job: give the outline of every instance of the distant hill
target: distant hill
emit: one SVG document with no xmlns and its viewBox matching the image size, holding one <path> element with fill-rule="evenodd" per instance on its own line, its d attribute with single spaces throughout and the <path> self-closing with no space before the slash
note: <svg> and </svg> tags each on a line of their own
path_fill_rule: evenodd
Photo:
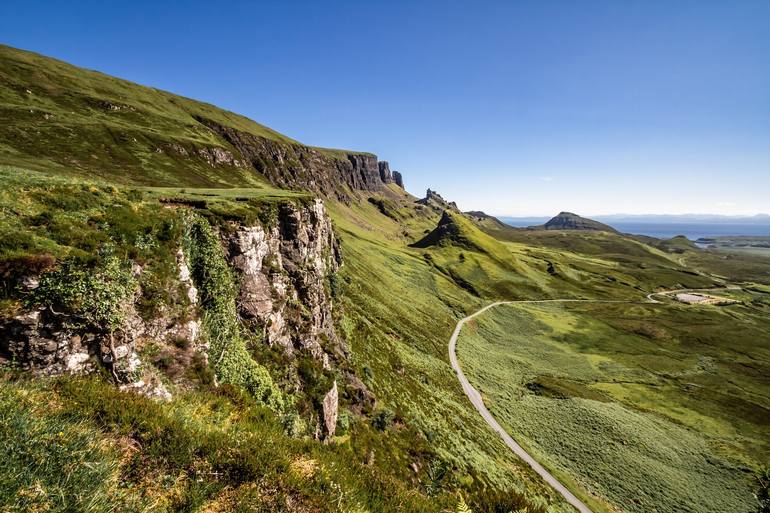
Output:
<svg viewBox="0 0 770 513">
<path fill-rule="evenodd" d="M 496 217 L 489 215 L 482 211 L 469 211 L 464 213 L 466 216 L 480 226 L 489 229 L 505 229 L 510 227 Z"/>
<path fill-rule="evenodd" d="M 676 224 L 680 223 L 737 224 L 755 224 L 766 225 L 770 224 L 770 215 L 761 213 L 752 216 L 744 215 L 691 214 L 615 214 L 596 216 L 596 219 L 608 223 L 669 223 Z"/>
<path fill-rule="evenodd" d="M 617 232 L 613 228 L 600 222 L 585 218 L 570 212 L 562 212 L 542 225 L 530 227 L 532 229 L 559 230 L 595 231 Z"/>
</svg>

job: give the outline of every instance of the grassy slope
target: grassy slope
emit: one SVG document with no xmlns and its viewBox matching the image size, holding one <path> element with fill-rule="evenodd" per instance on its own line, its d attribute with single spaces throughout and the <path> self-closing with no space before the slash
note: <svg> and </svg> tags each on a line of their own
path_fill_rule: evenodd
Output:
<svg viewBox="0 0 770 513">
<path fill-rule="evenodd" d="M 511 455 L 479 419 L 462 394 L 447 361 L 446 344 L 457 318 L 495 298 L 560 297 L 595 297 L 638 298 L 654 289 L 713 285 L 717 280 L 686 269 L 688 255 L 673 255 L 630 239 L 610 234 L 481 231 L 461 217 L 457 221 L 470 245 L 450 243 L 422 249 L 408 247 L 435 227 L 439 214 L 431 209 L 415 207 L 412 197 L 393 185 L 385 193 L 347 205 L 329 204 L 346 262 L 341 274 L 341 328 L 352 348 L 353 363 L 380 399 L 379 413 L 394 411 L 397 421 L 383 433 L 372 431 L 365 419 L 357 423 L 351 436 L 338 441 L 356 462 L 373 461 L 371 480 L 354 481 L 342 492 L 367 497 L 387 479 L 394 481 L 393 497 L 363 499 L 363 508 L 386 511 L 398 502 L 406 509 L 436 511 L 452 501 L 445 495 L 426 500 L 427 461 L 436 456 L 459 467 L 451 476 L 468 492 L 488 484 L 498 490 L 520 490 L 554 504 L 557 511 L 567 511 L 563 503 Z M 163 247 L 143 248 L 137 236 L 158 231 L 174 209 L 161 209 L 158 198 L 205 203 L 212 217 L 254 219 L 263 203 L 281 199 L 304 200 L 305 195 L 270 189 L 259 176 L 231 167 L 224 173 L 201 162 L 155 151 L 158 144 L 177 143 L 196 148 L 226 145 L 192 118 L 199 114 L 262 136 L 293 143 L 251 121 L 204 104 L 76 68 L 0 46 L 2 79 L 0 106 L 13 122 L 0 127 L 0 159 L 51 173 L 43 175 L 8 167 L 3 169 L 2 256 L 5 260 L 47 252 L 58 258 L 80 252 L 85 258 L 109 240 L 118 238 L 126 251 L 159 252 Z M 101 432 L 100 444 L 114 444 L 143 417 L 98 416 L 81 401 L 67 411 L 66 422 L 88 422 L 84 429 Z M 246 483 L 215 478 L 207 495 L 188 482 L 178 491 L 171 487 L 162 492 L 163 501 L 200 500 L 208 504 Z M 274 472 L 256 480 L 258 488 L 277 480 L 283 498 L 307 489 L 309 507 L 332 487 L 328 480 L 304 487 L 277 475 L 286 468 L 276 464 Z M 146 401 L 136 407 L 162 416 L 175 415 L 191 403 L 215 401 L 204 388 L 202 397 L 177 393 L 178 402 L 156 408 Z M 139 186 L 132 189 L 60 178 L 86 174 Z M 173 463 L 162 478 L 171 482 L 188 479 L 194 469 Z M 72 399 L 46 387 L 36 398 L 49 397 L 52 406 Z M 149 457 L 149 465 L 168 465 L 169 454 L 154 455 L 139 451 L 137 458 Z M 235 432 L 251 430 L 251 424 L 238 421 L 251 414 L 239 412 L 232 418 Z M 164 261 L 158 254 L 159 272 L 173 272 L 172 250 Z M 283 439 L 275 442 L 298 458 L 300 445 Z M 329 448 L 328 466 L 349 464 Z M 35 385 L 21 382 L 19 395 L 35 394 Z M 209 427 L 207 418 L 200 418 L 201 429 L 230 429 L 230 425 Z M 216 408 L 238 409 L 237 397 Z M 185 430 L 180 431 L 179 443 L 194 444 Z M 141 489 L 142 475 L 128 481 Z M 202 460 L 216 463 L 217 455 L 207 455 Z M 113 406 L 119 408 L 124 396 L 117 395 Z M 108 454 L 105 473 L 115 463 Z M 414 462 L 421 468 L 416 475 L 409 467 Z M 447 493 L 458 484 L 444 483 Z M 162 441 L 173 444 L 179 441 L 173 436 Z M 707 260 L 719 272 L 719 261 Z M 105 108 L 100 99 L 119 108 Z M 357 509 L 351 497 L 347 508 Z M 37 58 L 39 69 L 29 67 Z M 72 94 L 73 87 L 87 94 Z"/>
<path fill-rule="evenodd" d="M 250 167 L 238 167 L 224 164 L 213 166 L 194 154 L 201 149 L 219 148 L 232 151 L 231 147 L 215 133 L 195 119 L 201 117 L 271 140 L 290 145 L 299 143 L 250 119 L 208 104 L 70 65 L 61 61 L 0 45 L 0 112 L 4 121 L 0 129 L 0 163 L 39 170 L 56 169 L 58 173 L 84 177 L 99 177 L 126 184 L 208 187 L 263 187 L 265 180 Z M 338 158 L 344 154 L 339 150 L 318 150 Z M 176 148 L 182 148 L 188 155 L 181 154 Z"/>
<path fill-rule="evenodd" d="M 766 464 L 770 450 L 767 441 L 770 430 L 770 404 L 766 395 L 770 365 L 770 325 L 766 322 L 770 300 L 767 293 L 742 293 L 745 304 L 726 307 L 686 307 L 672 303 L 661 305 L 519 305 L 493 310 L 466 329 L 459 342 L 459 356 L 469 376 L 485 396 L 488 405 L 508 429 L 550 467 L 577 480 L 582 488 L 602 495 L 625 511 L 650 511 L 651 506 L 662 512 L 750 511 L 753 505 L 750 469 Z"/>
<path fill-rule="evenodd" d="M 457 467 L 452 478 L 470 492 L 484 486 L 526 492 L 534 502 L 552 503 L 557 510 L 567 510 L 557 497 L 505 450 L 499 440 L 485 427 L 465 399 L 447 362 L 446 343 L 457 318 L 497 297 L 556 297 L 560 295 L 638 298 L 653 285 L 635 277 L 630 263 L 620 263 L 600 256 L 494 240 L 463 219 L 458 220 L 466 239 L 472 240 L 471 248 L 450 243 L 430 248 L 413 248 L 408 246 L 433 228 L 439 217 L 434 210 L 414 208 L 413 198 L 393 185 L 381 198 L 386 211 L 363 199 L 350 205 L 329 204 L 346 262 L 342 270 L 340 326 L 351 346 L 354 366 L 380 398 L 379 411 L 394 411 L 398 426 L 383 437 L 362 424 L 358 432 L 342 443 L 363 462 L 371 453 L 380 472 L 408 483 L 411 479 L 426 480 L 424 467 L 419 477 L 410 475 L 409 465 L 416 461 L 429 462 L 432 453 Z M 2 179 L 6 189 L 3 223 L 8 234 L 32 236 L 34 241 L 5 247 L 6 257 L 19 248 L 30 254 L 44 251 L 63 256 L 78 248 L 92 252 L 105 235 L 135 246 L 130 233 L 105 233 L 88 219 L 105 215 L 112 230 L 130 227 L 118 221 L 129 212 L 140 212 L 150 227 L 172 212 L 157 205 L 158 198 L 174 198 L 184 201 L 205 201 L 213 215 L 235 216 L 247 221 L 258 205 L 272 198 L 303 198 L 285 191 L 146 188 L 130 190 L 69 180 L 6 168 Z M 667 255 L 629 240 L 627 254 L 637 254 L 641 262 L 658 262 L 659 267 L 675 266 Z M 656 276 L 655 286 L 673 287 L 687 276 L 710 283 L 708 279 L 674 271 Z M 102 429 L 108 441 L 127 425 L 122 421 L 107 426 L 93 425 L 92 429 Z M 451 499 L 438 497 L 419 507 L 428 510 Z M 220 500 L 217 489 L 199 499 L 205 503 Z M 185 486 L 178 494 L 187 500 L 198 492 Z M 171 466 L 169 475 L 188 475 L 189 470 Z M 426 457 L 414 453 L 410 448 L 425 445 Z M 366 495 L 373 481 L 367 481 L 357 493 Z M 52 214 L 44 224 L 37 221 L 44 210 Z M 547 262 L 555 263 L 556 276 L 547 271 Z M 121 202 L 136 204 L 121 214 Z M 623 239 L 611 240 L 622 253 Z M 171 500 L 167 489 L 162 500 Z"/>
<path fill-rule="evenodd" d="M 179 387 L 165 376 L 161 361 L 153 372 L 174 392 L 175 400 L 167 405 L 120 392 L 105 379 L 30 380 L 0 366 L 0 376 L 12 381 L 0 383 L 0 443 L 11 451 L 0 465 L 0 507 L 19 512 L 32 509 L 114 511 L 185 511 L 204 506 L 225 511 L 240 503 L 248 511 L 278 510 L 293 502 L 295 511 L 335 511 L 338 503 L 349 510 L 390 511 L 399 508 L 414 511 L 438 511 L 457 501 L 454 495 L 437 490 L 430 498 L 425 492 L 426 470 L 433 457 L 429 445 L 406 425 L 375 430 L 366 418 L 349 418 L 336 445 L 327 447 L 286 436 L 281 418 L 261 407 L 237 390 L 219 391 L 192 366 Z M 0 318 L 19 312 L 26 300 L 15 288 L 16 277 L 32 272 L 44 272 L 66 258 L 89 264 L 98 260 L 97 251 L 109 244 L 119 259 L 143 265 L 142 287 L 148 294 L 136 308 L 150 317 L 182 306 L 178 301 L 184 295 L 170 286 L 176 275 L 175 253 L 180 243 L 182 208 L 164 208 L 158 197 L 195 202 L 199 213 L 217 223 L 229 219 L 253 223 L 271 201 L 305 201 L 305 197 L 289 191 L 241 190 L 148 191 L 49 175 L 15 168 L 0 169 Z M 270 352 L 254 350 L 260 361 L 273 368 L 281 361 L 269 362 Z M 394 461 L 384 457 L 367 464 L 369 452 L 390 455 Z M 415 463 L 421 471 L 416 474 L 408 465 Z M 152 343 L 141 351 L 153 351 Z M 147 353 L 147 363 L 156 361 Z"/>
<path fill-rule="evenodd" d="M 452 495 L 430 497 L 415 492 L 416 486 L 408 477 L 383 471 L 380 465 L 366 463 L 365 449 L 350 441 L 327 445 L 287 437 L 280 422 L 273 413 L 255 404 L 250 398 L 232 387 L 181 393 L 172 403 L 158 403 L 137 395 L 118 392 L 112 384 L 92 379 L 64 379 L 56 380 L 2 382 L 0 388 L 0 442 L 7 450 L 0 464 L 0 503 L 5 511 L 85 511 L 90 513 L 121 511 L 223 511 L 261 512 L 272 511 L 312 512 L 357 511 L 402 511 L 439 512 L 457 501 Z M 350 429 L 349 440 L 372 439 L 371 428 L 363 424 Z M 412 444 L 411 453 L 421 450 Z"/>
<path fill-rule="evenodd" d="M 434 224 L 412 221 L 407 230 L 368 206 L 351 208 L 336 207 L 335 221 L 342 234 L 343 249 L 348 256 L 346 309 L 350 322 L 361 334 L 354 346 L 360 348 L 356 353 L 367 355 L 367 364 L 383 368 L 374 372 L 376 389 L 387 388 L 388 397 L 398 397 L 397 405 L 408 405 L 410 414 L 423 419 L 428 430 L 462 433 L 468 427 L 446 426 L 447 412 L 458 414 L 448 399 L 437 399 L 453 388 L 454 377 L 450 374 L 448 383 L 430 375 L 450 373 L 445 357 L 445 345 L 455 321 L 443 322 L 448 314 L 457 317 L 492 299 L 558 297 L 611 298 L 641 301 L 648 292 L 660 289 L 719 286 L 721 279 L 692 271 L 680 263 L 680 254 L 671 254 L 626 237 L 610 233 L 534 232 L 516 242 L 495 240 L 455 214 L 456 229 L 452 237 L 434 240 L 425 248 L 405 248 L 407 243 L 424 237 Z M 720 324 L 720 319 L 707 315 L 701 319 L 675 317 L 666 321 L 683 336 L 690 323 Z M 418 326 L 433 322 L 431 332 L 417 333 L 406 328 L 414 322 Z M 760 322 L 761 316 L 732 322 L 730 329 L 739 334 L 743 322 Z M 672 386 L 661 409 L 671 408 L 678 391 Z M 601 512 L 613 508 L 594 497 L 594 507 Z M 470 452 L 454 450 L 454 457 L 467 461 Z M 560 472 L 563 479 L 570 482 L 575 468 Z M 509 377 L 500 372 L 491 381 L 503 384 Z M 545 422 L 559 423 L 554 416 L 544 416 L 539 425 Z M 665 360 L 651 357 L 644 364 L 662 364 Z M 729 415 L 729 409 L 714 404 L 712 409 Z M 702 441 L 696 435 L 693 443 L 704 450 Z M 425 337 L 435 337 L 435 343 L 425 346 Z M 722 483 L 735 481 L 718 473 Z M 665 432 L 675 437 L 682 433 L 675 429 Z M 648 398 L 647 408 L 661 398 Z M 642 359 L 644 350 L 630 356 Z M 553 264 L 555 273 L 548 273 L 548 263 Z M 438 221 L 438 215 L 432 212 L 432 222 Z M 422 405 L 421 397 L 431 398 Z M 759 392 L 764 384 L 755 384 Z M 615 314 L 623 318 L 623 310 Z"/>
<path fill-rule="evenodd" d="M 416 425 L 440 456 L 458 467 L 457 479 L 469 485 L 490 484 L 496 488 L 522 490 L 547 502 L 553 502 L 558 511 L 567 511 L 566 506 L 525 467 L 514 459 L 497 437 L 486 428 L 465 398 L 448 363 L 446 343 L 458 317 L 480 306 L 482 302 L 435 269 L 422 255 L 423 251 L 408 247 L 408 243 L 435 224 L 439 217 L 417 214 L 402 223 L 397 223 L 366 202 L 348 207 L 337 203 L 331 210 L 341 242 L 345 265 L 342 270 L 343 284 L 342 325 L 360 375 L 367 376 L 383 407 L 392 409 L 411 424 Z M 401 200 L 408 203 L 412 198 L 402 195 Z"/>
</svg>

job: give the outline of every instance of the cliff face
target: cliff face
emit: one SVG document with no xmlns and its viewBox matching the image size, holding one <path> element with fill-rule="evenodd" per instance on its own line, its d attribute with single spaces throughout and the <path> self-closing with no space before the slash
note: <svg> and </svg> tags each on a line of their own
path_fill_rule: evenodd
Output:
<svg viewBox="0 0 770 513">
<path fill-rule="evenodd" d="M 403 178 L 401 173 L 397 171 L 393 171 L 393 179 L 396 184 L 403 189 L 405 188 L 404 185 Z"/>
<path fill-rule="evenodd" d="M 239 226 L 224 238 L 228 259 L 239 274 L 238 313 L 247 325 L 264 331 L 266 344 L 282 346 L 289 355 L 304 349 L 329 368 L 329 357 L 323 346 L 343 356 L 345 352 L 334 330 L 331 299 L 328 284 L 340 263 L 338 248 L 330 220 L 321 201 L 316 199 L 310 206 L 298 207 L 289 203 L 280 205 L 277 225 L 272 227 L 256 226 Z"/>
<path fill-rule="evenodd" d="M 253 168 L 264 176 L 274 185 L 284 188 L 309 190 L 330 197 L 345 201 L 350 198 L 344 186 L 352 190 L 376 191 L 393 181 L 388 162 L 378 162 L 376 155 L 361 153 L 342 153 L 334 156 L 311 147 L 274 141 L 203 118 L 198 118 L 199 121 L 214 131 L 234 147 Z"/>
<path fill-rule="evenodd" d="M 123 314 L 120 326 L 109 326 L 75 317 L 54 304 L 31 305 L 13 316 L 0 320 L 0 357 L 36 374 L 56 375 L 68 373 L 81 374 L 105 368 L 122 387 L 136 389 L 150 395 L 165 398 L 169 396 L 152 364 L 168 360 L 177 368 L 170 374 L 182 376 L 187 367 L 203 364 L 222 355 L 209 355 L 211 334 L 206 332 L 201 304 L 206 292 L 199 289 L 184 251 L 180 247 L 175 256 L 177 271 L 169 287 L 176 295 L 173 305 L 162 309 L 149 319 L 138 314 L 136 305 L 151 294 L 140 286 L 144 269 L 136 264 L 132 265 L 129 294 L 118 305 Z M 328 370 L 333 362 L 346 356 L 346 349 L 335 333 L 329 284 L 341 262 L 331 222 L 320 199 L 305 205 L 286 201 L 275 205 L 275 219 L 272 225 L 231 223 L 217 232 L 224 253 L 231 268 L 236 272 L 237 294 L 237 315 L 251 333 L 262 337 L 266 344 L 282 347 L 289 357 L 304 351 Z M 22 280 L 30 296 L 41 286 L 41 276 L 29 275 Z"/>
</svg>

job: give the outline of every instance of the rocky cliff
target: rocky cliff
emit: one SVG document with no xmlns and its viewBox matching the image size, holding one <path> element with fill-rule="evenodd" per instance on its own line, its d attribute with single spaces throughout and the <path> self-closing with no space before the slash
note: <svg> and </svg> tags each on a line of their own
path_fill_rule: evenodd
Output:
<svg viewBox="0 0 770 513">
<path fill-rule="evenodd" d="M 235 226 L 232 232 L 223 236 L 228 259 L 239 274 L 238 313 L 247 325 L 263 330 L 265 343 L 282 347 L 289 354 L 304 349 L 329 368 L 329 355 L 326 350 L 336 351 L 338 357 L 343 357 L 345 352 L 334 330 L 332 306 L 328 283 L 340 264 L 338 249 L 331 223 L 321 200 L 316 199 L 310 205 L 299 207 L 291 203 L 283 203 L 278 208 L 278 222 L 273 226 Z"/>
<path fill-rule="evenodd" d="M 264 176 L 274 185 L 284 188 L 308 190 L 347 202 L 350 190 L 377 191 L 393 181 L 388 162 L 378 161 L 376 156 L 368 153 L 336 152 L 332 153 L 314 148 L 297 144 L 288 144 L 249 133 L 203 118 L 198 118 L 199 121 L 214 131 L 235 148 L 253 168 Z"/>
<path fill-rule="evenodd" d="M 142 288 L 144 269 L 135 263 L 123 270 L 119 263 L 108 271 L 53 271 L 39 275 L 30 274 L 19 279 L 27 299 L 24 309 L 0 320 L 0 358 L 37 374 L 91 373 L 103 367 L 123 388 L 133 388 L 150 395 L 167 398 L 169 394 L 162 382 L 165 378 L 182 379 L 191 366 L 206 367 L 214 359 L 220 360 L 232 346 L 223 345 L 222 354 L 211 354 L 215 336 L 205 321 L 209 296 L 213 293 L 199 275 L 211 269 L 207 262 L 193 264 L 180 241 L 175 257 L 176 273 L 164 287 L 171 291 L 171 299 L 150 316 L 139 315 L 137 304 L 152 299 L 153 292 Z M 317 199 L 302 203 L 283 201 L 268 207 L 273 210 L 269 222 L 246 225 L 232 221 L 212 230 L 231 269 L 235 272 L 237 318 L 231 322 L 242 322 L 248 332 L 270 346 L 280 347 L 290 358 L 299 352 L 309 355 L 325 369 L 346 357 L 346 349 L 336 334 L 332 314 L 333 305 L 329 284 L 341 262 L 333 228 L 322 201 Z M 77 304 L 72 305 L 70 288 L 82 288 L 92 295 L 107 291 L 93 311 L 111 310 L 109 315 L 93 315 L 81 305 L 88 297 L 77 297 Z M 180 209 L 180 219 L 197 215 Z M 169 371 L 164 378 L 158 373 L 159 361 L 161 369 Z"/>
</svg>

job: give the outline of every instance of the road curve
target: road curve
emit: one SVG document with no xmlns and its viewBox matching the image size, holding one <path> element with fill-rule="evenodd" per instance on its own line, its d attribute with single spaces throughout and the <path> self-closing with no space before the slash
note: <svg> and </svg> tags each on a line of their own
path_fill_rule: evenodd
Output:
<svg viewBox="0 0 770 513">
<path fill-rule="evenodd" d="M 580 513 L 593 513 L 593 511 L 581 501 L 531 456 L 504 430 L 487 409 L 480 394 L 469 382 L 462 371 L 456 355 L 456 347 L 457 339 L 465 323 L 492 308 L 504 304 L 564 303 L 575 302 L 608 303 L 641 303 L 637 301 L 580 299 L 546 299 L 544 300 L 523 300 L 501 301 L 495 302 L 484 307 L 470 315 L 459 320 L 451 337 L 448 346 L 451 365 L 455 371 L 465 393 L 475 408 L 490 427 L 501 436 L 505 444 L 534 470 L 570 504 L 576 508 Z M 731 285 L 724 287 L 705 289 L 682 289 L 657 292 L 648 294 L 646 298 L 649 304 L 661 304 L 654 296 L 665 296 L 676 293 L 685 292 L 724 290 L 736 290 L 742 287 Z"/>
<path fill-rule="evenodd" d="M 581 501 L 519 445 L 502 427 L 495 419 L 485 406 L 482 398 L 478 391 L 471 385 L 461 370 L 455 351 L 457 339 L 465 322 L 470 320 L 490 309 L 503 304 L 526 303 L 573 302 L 596 302 L 621 303 L 627 301 L 566 299 L 556 299 L 552 300 L 537 300 L 501 301 L 490 304 L 470 315 L 460 320 L 457 324 L 449 342 L 449 354 L 451 365 L 455 371 L 465 393 L 475 408 L 490 427 L 500 435 L 504 442 L 515 454 L 529 465 L 534 470 L 570 504 L 582 513 L 593 513 L 593 511 Z"/>
</svg>

